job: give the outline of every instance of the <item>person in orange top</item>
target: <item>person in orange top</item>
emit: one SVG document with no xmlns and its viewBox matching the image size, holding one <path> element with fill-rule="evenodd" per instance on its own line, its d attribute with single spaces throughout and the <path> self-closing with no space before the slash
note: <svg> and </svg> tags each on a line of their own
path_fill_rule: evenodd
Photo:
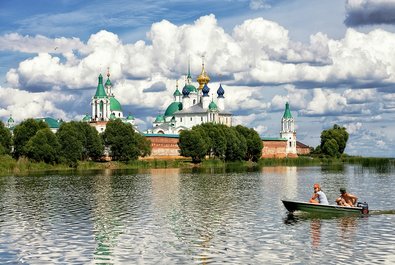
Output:
<svg viewBox="0 0 395 265">
<path fill-rule="evenodd" d="M 347 193 L 345 188 L 340 188 L 340 193 L 341 193 L 340 197 L 336 199 L 336 203 L 341 206 L 345 206 L 354 207 L 356 204 L 358 199 L 355 195 L 348 193 Z"/>
<path fill-rule="evenodd" d="M 325 194 L 321 189 L 319 184 L 314 184 L 314 193 L 309 201 L 311 203 L 318 204 L 329 205 L 329 203 Z"/>
</svg>

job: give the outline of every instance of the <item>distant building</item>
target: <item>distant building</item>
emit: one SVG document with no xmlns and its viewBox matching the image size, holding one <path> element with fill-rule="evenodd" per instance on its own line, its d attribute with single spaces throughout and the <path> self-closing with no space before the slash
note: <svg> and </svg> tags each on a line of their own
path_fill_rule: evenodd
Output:
<svg viewBox="0 0 395 265">
<path fill-rule="evenodd" d="M 290 111 L 289 104 L 290 103 L 286 102 L 285 109 L 283 116 L 281 120 L 281 125 L 280 138 L 283 138 L 287 140 L 287 144 L 286 151 L 287 155 L 295 155 L 297 154 L 296 143 L 296 138 L 295 121 Z"/>
<path fill-rule="evenodd" d="M 199 86 L 196 88 L 192 83 L 192 79 L 189 65 L 185 84 L 180 93 L 177 83 L 175 92 L 173 94 L 174 100 L 167 108 L 163 114 L 158 115 L 153 123 L 153 127 L 147 130 L 147 134 L 179 134 L 181 130 L 189 129 L 196 125 L 209 122 L 231 126 L 232 124 L 232 114 L 225 109 L 225 92 L 221 84 L 216 91 L 216 97 L 214 100 L 214 94 L 210 94 L 212 90 L 208 85 L 210 78 L 205 70 L 204 61 L 202 64 L 202 70 L 197 79 Z"/>
<path fill-rule="evenodd" d="M 45 122 L 53 133 L 55 133 L 59 130 L 60 126 L 63 122 L 62 120 L 52 118 L 48 117 L 44 117 L 46 118 L 35 118 L 36 121 L 41 121 Z"/>
<path fill-rule="evenodd" d="M 262 158 L 275 158 L 296 157 L 298 156 L 296 144 L 297 143 L 296 138 L 295 121 L 292 115 L 290 109 L 289 104 L 287 101 L 285 105 L 285 110 L 283 116 L 281 120 L 281 124 L 280 137 L 278 138 L 263 137 L 262 140 L 264 146 L 262 152 Z"/>
<path fill-rule="evenodd" d="M 110 74 L 108 70 L 107 76 L 107 80 L 103 86 L 103 78 L 101 73 L 98 78 L 98 83 L 95 94 L 92 98 L 91 103 L 91 115 L 86 114 L 82 121 L 87 122 L 92 126 L 96 128 L 99 133 L 104 132 L 108 121 L 117 119 L 121 119 L 123 122 L 132 124 L 135 130 L 137 130 L 135 123 L 135 118 L 131 115 L 124 117 L 121 104 L 119 102 L 115 97 L 112 90 L 112 84 L 109 78 Z"/>
</svg>

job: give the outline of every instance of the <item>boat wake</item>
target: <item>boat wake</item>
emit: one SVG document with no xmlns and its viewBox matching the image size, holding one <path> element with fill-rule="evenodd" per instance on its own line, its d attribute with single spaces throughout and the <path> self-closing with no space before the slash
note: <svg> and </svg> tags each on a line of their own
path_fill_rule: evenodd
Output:
<svg viewBox="0 0 395 265">
<path fill-rule="evenodd" d="M 369 215 L 376 215 L 391 214 L 395 214 L 395 210 L 370 210 Z"/>
</svg>

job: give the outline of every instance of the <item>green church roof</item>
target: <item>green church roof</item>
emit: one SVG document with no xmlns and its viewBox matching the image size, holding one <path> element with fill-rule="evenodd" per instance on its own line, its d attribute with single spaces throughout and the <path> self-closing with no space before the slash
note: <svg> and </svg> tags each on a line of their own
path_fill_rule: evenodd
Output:
<svg viewBox="0 0 395 265">
<path fill-rule="evenodd" d="M 9 123 L 13 123 L 14 121 L 12 117 L 10 116 L 7 122 Z"/>
<path fill-rule="evenodd" d="M 128 115 L 126 119 L 129 120 L 134 120 L 135 119 L 134 116 L 130 115 Z"/>
<path fill-rule="evenodd" d="M 108 76 L 106 83 L 105 82 L 105 86 L 112 86 L 112 84 Z"/>
<path fill-rule="evenodd" d="M 110 111 L 122 111 L 122 109 L 121 105 L 117 99 L 114 98 L 116 97 L 110 97 Z"/>
<path fill-rule="evenodd" d="M 158 115 L 155 120 L 155 123 L 162 122 L 166 121 L 164 120 L 164 116 L 162 115 Z"/>
<path fill-rule="evenodd" d="M 172 116 L 176 111 L 181 110 L 182 110 L 182 103 L 180 102 L 172 102 L 168 107 L 166 110 L 164 115 L 167 116 Z"/>
<path fill-rule="evenodd" d="M 182 95 L 178 88 L 178 86 L 176 90 L 173 94 L 173 96 L 181 96 Z"/>
<path fill-rule="evenodd" d="M 103 78 L 101 74 L 100 74 L 98 78 L 98 84 L 95 96 L 95 98 L 103 98 L 107 97 L 106 93 L 103 86 Z"/>
<path fill-rule="evenodd" d="M 44 118 L 37 118 L 34 120 L 39 121 L 43 121 L 47 124 L 49 128 L 57 128 L 57 130 L 60 126 L 62 122 L 63 121 L 59 121 L 55 119 L 48 117 Z"/>
<path fill-rule="evenodd" d="M 190 84 L 189 84 L 185 86 L 187 87 L 185 88 L 187 88 L 189 92 L 197 92 L 197 88 L 194 86 Z"/>
<path fill-rule="evenodd" d="M 289 104 L 290 103 L 286 102 L 285 109 L 284 113 L 283 118 L 288 119 L 292 118 L 291 112 L 290 111 Z"/>
<path fill-rule="evenodd" d="M 218 108 L 215 102 L 212 101 L 209 105 L 209 110 L 217 110 Z"/>
<path fill-rule="evenodd" d="M 91 120 L 91 116 L 87 114 L 86 114 L 82 120 L 85 121 L 90 121 Z"/>
</svg>

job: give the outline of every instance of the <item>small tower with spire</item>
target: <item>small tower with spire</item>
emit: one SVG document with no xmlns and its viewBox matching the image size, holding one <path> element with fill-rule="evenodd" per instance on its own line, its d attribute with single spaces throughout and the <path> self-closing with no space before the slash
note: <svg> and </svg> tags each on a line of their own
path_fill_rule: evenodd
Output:
<svg viewBox="0 0 395 265">
<path fill-rule="evenodd" d="M 6 126 L 8 129 L 12 129 L 15 125 L 15 122 L 13 118 L 12 119 L 12 115 L 10 115 L 9 119 L 7 121 Z"/>
<path fill-rule="evenodd" d="M 112 84 L 109 78 L 110 77 L 109 66 L 107 69 L 107 79 L 105 85 L 106 92 L 107 96 L 113 96 L 112 89 Z"/>
<path fill-rule="evenodd" d="M 287 156 L 290 155 L 295 155 L 297 154 L 296 145 L 296 139 L 295 122 L 294 118 L 292 116 L 288 102 L 286 102 L 285 106 L 285 110 L 283 116 L 281 120 L 281 126 L 280 137 L 283 138 L 287 139 L 287 143 L 286 152 Z"/>
<path fill-rule="evenodd" d="M 174 93 L 173 94 L 174 98 L 174 102 L 181 102 L 181 99 L 182 95 L 180 91 L 179 92 L 178 84 L 178 80 L 176 80 L 176 89 Z"/>
</svg>

